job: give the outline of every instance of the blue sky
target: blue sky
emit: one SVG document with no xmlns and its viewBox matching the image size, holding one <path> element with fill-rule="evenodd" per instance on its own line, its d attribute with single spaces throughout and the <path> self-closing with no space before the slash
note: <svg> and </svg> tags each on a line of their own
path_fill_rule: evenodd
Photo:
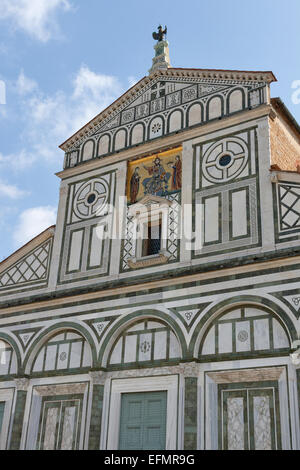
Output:
<svg viewBox="0 0 300 470">
<path fill-rule="evenodd" d="M 300 86 L 300 37 L 299 30 L 300 0 L 252 0 L 248 2 L 237 0 L 165 0 L 146 2 L 142 0 L 113 0 L 109 2 L 101 0 L 0 0 L 0 99 L 1 103 L 1 83 L 6 85 L 6 103 L 0 105 L 0 261 L 47 227 L 55 223 L 59 191 L 59 179 L 53 174 L 61 169 L 64 156 L 58 145 L 130 87 L 133 83 L 147 74 L 152 62 L 154 42 L 151 35 L 160 23 L 168 26 L 171 62 L 173 67 L 210 68 L 252 70 L 272 70 L 278 79 L 271 89 L 272 96 L 280 96 L 297 120 L 300 121 L 300 98 L 300 94 L 292 86 Z"/>
</svg>

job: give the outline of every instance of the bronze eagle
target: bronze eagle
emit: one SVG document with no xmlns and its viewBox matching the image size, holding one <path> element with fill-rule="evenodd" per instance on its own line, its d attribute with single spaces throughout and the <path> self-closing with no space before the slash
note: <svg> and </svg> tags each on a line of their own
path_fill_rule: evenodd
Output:
<svg viewBox="0 0 300 470">
<path fill-rule="evenodd" d="M 163 31 L 161 24 L 158 28 L 158 32 L 154 32 L 152 33 L 153 39 L 157 40 L 159 42 L 164 40 L 164 37 L 167 33 L 167 25 Z"/>
</svg>

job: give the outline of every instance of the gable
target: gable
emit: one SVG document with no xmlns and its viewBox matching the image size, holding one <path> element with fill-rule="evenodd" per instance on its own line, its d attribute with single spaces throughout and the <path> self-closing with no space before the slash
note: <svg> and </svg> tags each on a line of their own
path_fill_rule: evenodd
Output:
<svg viewBox="0 0 300 470">
<path fill-rule="evenodd" d="M 53 227 L 51 227 L 41 234 L 1 263 L 0 266 L 0 294 L 9 293 L 12 289 L 15 294 L 16 289 L 31 288 L 39 286 L 45 286 L 48 281 L 49 268 L 54 232 Z"/>
<path fill-rule="evenodd" d="M 135 92 L 124 98 L 108 112 L 101 114 L 98 122 L 91 123 L 74 139 L 69 139 L 61 148 L 66 149 L 65 168 L 72 167 L 91 159 L 115 153 L 173 133 L 179 132 L 188 128 L 205 124 L 216 119 L 220 119 L 241 111 L 254 108 L 268 102 L 268 96 L 267 87 L 271 79 L 268 73 L 256 75 L 243 76 L 236 74 L 218 76 L 211 74 L 175 72 L 175 68 L 168 71 L 143 79 Z"/>
</svg>

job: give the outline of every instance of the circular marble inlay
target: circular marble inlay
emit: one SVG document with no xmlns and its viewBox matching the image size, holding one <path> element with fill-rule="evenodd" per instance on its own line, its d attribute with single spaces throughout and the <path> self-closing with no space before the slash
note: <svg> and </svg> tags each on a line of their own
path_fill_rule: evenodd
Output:
<svg viewBox="0 0 300 470">
<path fill-rule="evenodd" d="M 240 138 L 236 137 L 229 137 L 216 142 L 207 149 L 203 157 L 202 166 L 203 175 L 206 180 L 212 183 L 223 183 L 231 180 L 241 175 L 247 166 L 249 150 L 246 142 Z"/>
<path fill-rule="evenodd" d="M 152 131 L 153 133 L 157 133 L 161 130 L 162 126 L 160 123 L 156 123 L 155 124 L 154 123 L 152 127 Z"/>
<path fill-rule="evenodd" d="M 104 208 L 108 200 L 109 188 L 107 182 L 102 178 L 95 178 L 81 185 L 77 191 L 75 196 L 73 209 L 77 217 L 81 219 L 85 219 L 97 216 L 99 216 Z"/>
<path fill-rule="evenodd" d="M 248 338 L 248 332 L 244 330 L 241 330 L 238 334 L 238 340 L 241 342 L 245 342 Z"/>
<path fill-rule="evenodd" d="M 143 353 L 145 353 L 149 351 L 150 349 L 150 343 L 147 341 L 145 341 L 141 343 L 140 347 L 140 351 Z"/>
<path fill-rule="evenodd" d="M 67 357 L 67 353 L 66 352 L 62 352 L 59 357 L 61 361 L 65 361 Z"/>
</svg>

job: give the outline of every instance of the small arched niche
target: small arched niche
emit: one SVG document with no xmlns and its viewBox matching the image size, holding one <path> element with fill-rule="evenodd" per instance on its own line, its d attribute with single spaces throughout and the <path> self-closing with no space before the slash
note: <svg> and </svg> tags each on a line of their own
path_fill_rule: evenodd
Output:
<svg viewBox="0 0 300 470">
<path fill-rule="evenodd" d="M 104 134 L 106 135 L 101 136 L 99 140 L 98 147 L 98 156 L 101 156 L 106 154 L 109 153 L 110 149 L 110 137 L 108 134 Z"/>
<path fill-rule="evenodd" d="M 172 112 L 169 117 L 169 127 L 168 131 L 171 133 L 182 129 L 183 125 L 182 120 L 183 122 L 182 113 L 182 112 L 178 110 L 176 110 Z"/>
<path fill-rule="evenodd" d="M 192 125 L 200 124 L 202 121 L 202 108 L 200 104 L 201 103 L 195 103 L 189 108 L 188 113 L 188 126 L 194 126 Z"/>
<path fill-rule="evenodd" d="M 33 363 L 32 370 L 33 373 L 39 373 L 47 371 L 57 371 L 69 369 L 78 369 L 87 367 L 91 367 L 92 363 L 91 352 L 90 347 L 85 338 L 76 332 L 71 330 L 66 330 L 51 337 L 40 349 Z"/>
<path fill-rule="evenodd" d="M 228 112 L 229 114 L 243 110 L 244 106 L 244 93 L 241 89 L 237 89 L 233 91 L 228 95 Z"/>
<path fill-rule="evenodd" d="M 145 140 L 144 131 L 144 126 L 142 123 L 138 123 L 133 127 L 131 135 L 131 145 L 136 145 L 143 142 Z"/>
<path fill-rule="evenodd" d="M 178 340 L 171 328 L 166 324 L 155 319 L 148 319 L 134 323 L 120 335 L 114 344 L 108 358 L 108 367 L 141 367 L 141 365 L 157 364 L 178 362 L 181 357 L 181 348 Z"/>
<path fill-rule="evenodd" d="M 18 373 L 17 372 L 17 359 L 16 354 L 12 346 L 4 340 L 0 339 L 0 376 L 4 376 L 14 374 Z"/>
<path fill-rule="evenodd" d="M 266 309 L 252 306 L 246 306 L 233 309 L 219 317 L 212 323 L 202 340 L 199 351 L 199 357 L 212 358 L 219 358 L 223 356 L 230 357 L 236 356 L 241 359 L 244 356 L 252 356 L 257 357 L 263 354 L 268 355 L 286 353 L 290 348 L 290 343 L 289 336 L 285 327 L 275 315 Z"/>
<path fill-rule="evenodd" d="M 94 152 L 94 142 L 93 140 L 89 140 L 84 144 L 82 152 L 82 161 L 85 161 L 93 158 Z"/>
<path fill-rule="evenodd" d="M 208 120 L 216 119 L 222 117 L 223 101 L 223 99 L 219 96 L 215 96 L 209 101 L 208 106 Z"/>
<path fill-rule="evenodd" d="M 127 134 L 125 130 L 124 129 L 120 129 L 116 134 L 115 137 L 114 146 L 114 150 L 117 151 L 122 149 L 126 146 L 126 142 Z"/>
</svg>

